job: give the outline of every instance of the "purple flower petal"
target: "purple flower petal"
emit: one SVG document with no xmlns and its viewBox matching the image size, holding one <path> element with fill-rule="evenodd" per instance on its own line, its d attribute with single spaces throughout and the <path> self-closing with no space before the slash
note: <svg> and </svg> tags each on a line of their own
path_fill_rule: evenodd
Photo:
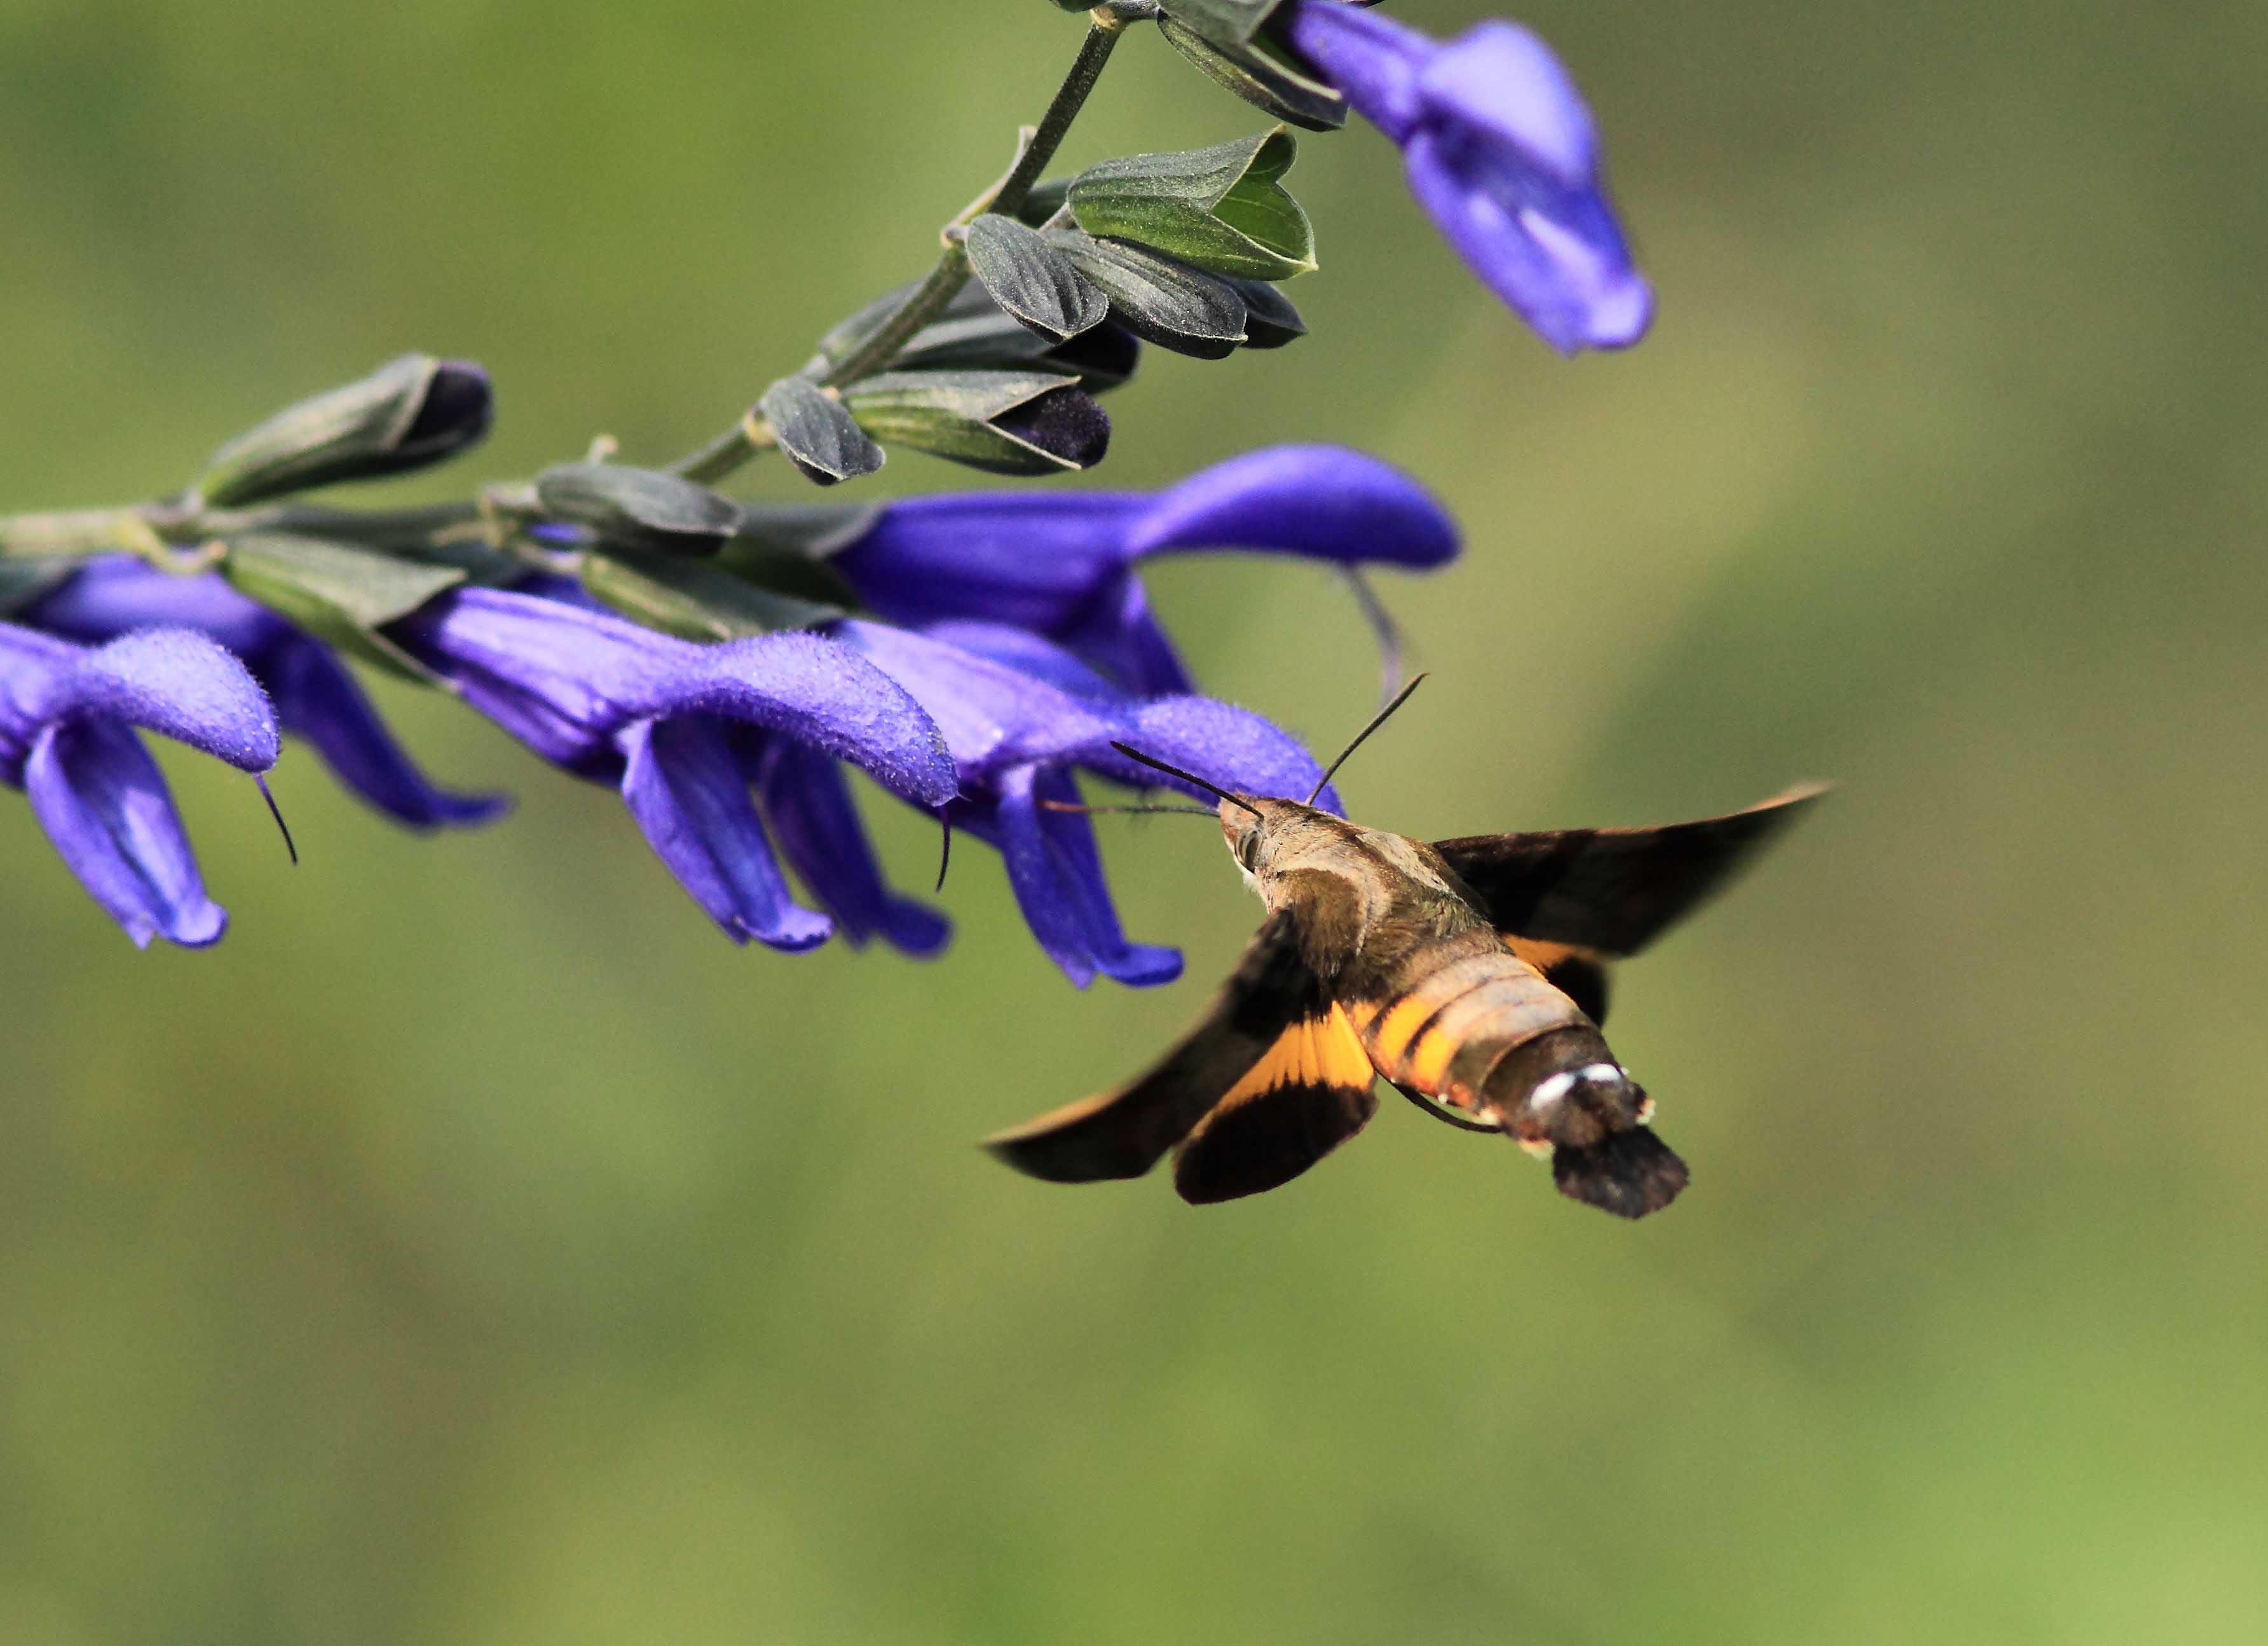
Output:
<svg viewBox="0 0 2268 1646">
<path fill-rule="evenodd" d="M 1177 950 L 1127 942 L 1112 908 L 1086 816 L 1045 810 L 1038 803 L 1044 799 L 1076 801 L 1076 791 L 1062 772 L 1042 774 L 1031 766 L 1018 766 L 1000 773 L 997 792 L 984 801 L 955 808 L 956 820 L 1000 851 L 1020 910 L 1043 949 L 1076 986 L 1085 988 L 1099 973 L 1138 987 L 1172 981 L 1182 968 Z"/>
<path fill-rule="evenodd" d="M 1527 163 L 1551 175 L 1565 189 L 1586 192 L 1594 186 L 1599 151 L 1594 121 L 1567 71 L 1541 39 L 1523 27 L 1500 19 L 1480 24 L 1433 54 L 1420 72 L 1419 93 L 1427 122 L 1442 127 L 1463 127 L 1476 137 L 1521 155 Z"/>
<path fill-rule="evenodd" d="M 835 639 L 786 632 L 709 646 L 677 640 L 622 619 L 554 600 L 503 591 L 471 588 L 446 594 L 401 625 L 402 637 L 421 656 L 462 686 L 468 698 L 550 757 L 571 764 L 589 757 L 588 743 L 640 720 L 702 714 L 741 720 L 792 735 L 858 765 L 901 795 L 927 805 L 942 804 L 957 790 L 951 761 L 920 704 L 884 673 Z"/>
<path fill-rule="evenodd" d="M 327 648 L 295 632 L 270 648 L 263 666 L 254 668 L 273 698 L 284 732 L 305 737 L 346 788 L 403 824 L 415 828 L 474 825 L 488 821 L 510 808 L 507 796 L 457 793 L 434 786 L 406 756 L 350 674 Z"/>
<path fill-rule="evenodd" d="M 1139 494 L 1094 491 L 1049 494 L 999 491 L 906 499 L 880 510 L 871 530 L 828 563 L 848 578 L 876 614 L 893 622 L 917 625 L 949 617 L 983 617 L 1049 633 L 1073 622 L 1094 599 L 1100 586 L 1123 569 L 1125 539 L 1151 499 Z"/>
<path fill-rule="evenodd" d="M 1351 103 L 1403 148 L 1412 193 L 1485 284 L 1562 352 L 1624 347 L 1641 338 L 1652 319 L 1652 298 L 1607 201 L 1592 117 L 1565 70 L 1535 35 L 1506 22 L 1484 23 L 1446 46 L 1380 16 L 1330 0 L 1298 0 L 1283 14 L 1292 45 L 1346 92 Z"/>
<path fill-rule="evenodd" d="M 11 625 L 0 625 L 0 675 L 13 677 L 0 695 L 0 742 L 20 747 L 34 728 L 70 720 L 100 719 L 144 727 L 187 743 L 247 771 L 264 771 L 273 767 L 279 751 L 277 727 L 269 700 L 242 664 L 230 652 L 203 636 L 180 630 L 145 630 L 89 651 Z"/>
<path fill-rule="evenodd" d="M 367 802 L 413 828 L 473 824 L 496 816 L 509 804 L 502 797 L 454 793 L 431 783 L 394 741 L 350 672 L 320 643 L 233 589 L 217 575 L 176 576 L 159 572 L 129 556 L 95 558 L 26 610 L 25 621 L 41 630 L 95 644 L 136 630 L 158 626 L 193 629 L 234 652 L 271 699 L 284 732 L 306 738 L 341 782 Z"/>
<path fill-rule="evenodd" d="M 208 897 L 182 825 L 158 769 L 132 732 L 115 723 L 88 718 L 49 726 L 37 736 L 22 772 L 29 802 L 49 839 L 82 884 L 140 948 L 158 935 L 188 947 L 216 942 L 227 925 L 225 912 Z"/>
<path fill-rule="evenodd" d="M 737 942 L 751 937 L 777 948 L 797 951 L 820 945 L 834 930 L 829 919 L 795 904 L 764 834 L 739 764 L 717 725 L 701 718 L 634 723 L 620 734 L 626 762 L 622 788 L 625 801 L 655 853 L 695 900 Z"/>
<path fill-rule="evenodd" d="M 903 952 L 918 956 L 934 956 L 950 941 L 951 923 L 930 907 L 892 892 L 884 881 L 840 768 L 834 760 L 792 740 L 742 732 L 733 739 L 744 771 L 752 771 L 766 821 L 788 863 L 832 917 L 843 937 L 856 947 L 878 935 Z"/>
<path fill-rule="evenodd" d="M 941 641 L 879 624 L 853 619 L 837 624 L 836 633 L 908 691 L 941 730 L 963 785 L 979 783 L 1005 767 L 1054 759 L 1118 734 L 1117 720 L 1046 681 Z"/>
<path fill-rule="evenodd" d="M 1322 767 L 1296 740 L 1258 714 L 1238 706 L 1197 696 L 1159 699 L 1135 708 L 1123 742 L 1238 793 L 1304 801 L 1322 774 Z M 1138 787 L 1168 787 L 1210 803 L 1211 796 L 1106 748 L 1082 755 L 1082 764 L 1111 779 Z M 1315 803 L 1336 813 L 1342 807 L 1336 790 L 1326 787 Z"/>
<path fill-rule="evenodd" d="M 1424 67 L 1439 48 L 1430 37 L 1383 14 L 1332 0 L 1296 0 L 1282 16 L 1295 49 L 1325 74 L 1355 109 L 1399 144 L 1407 140 L 1421 115 L 1420 80 Z"/>
<path fill-rule="evenodd" d="M 1407 476 L 1373 457 L 1350 448 L 1324 445 L 1293 445 L 1259 449 L 1200 471 L 1164 493 L 1143 514 L 1126 547 L 1134 557 L 1195 547 L 1284 553 L 1349 565 L 1373 562 L 1429 568 L 1455 558 L 1460 543 L 1454 520 L 1438 501 Z"/>
<path fill-rule="evenodd" d="M 1550 344 L 1564 353 L 1630 346 L 1642 337 L 1652 319 L 1652 294 L 1646 280 L 1637 273 L 1611 217 L 1596 199 L 1562 201 L 1556 218 L 1546 204 L 1523 203 L 1518 176 L 1490 166 L 1471 151 L 1452 151 L 1431 134 L 1420 134 L 1406 149 L 1406 173 L 1413 193 L 1475 274 Z"/>
</svg>

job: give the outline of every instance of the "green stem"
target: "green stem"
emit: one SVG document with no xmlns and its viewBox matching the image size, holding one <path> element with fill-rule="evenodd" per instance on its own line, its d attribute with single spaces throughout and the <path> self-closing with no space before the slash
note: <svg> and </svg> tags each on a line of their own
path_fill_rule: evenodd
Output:
<svg viewBox="0 0 2268 1646">
<path fill-rule="evenodd" d="M 139 517 L 136 510 L 112 508 L 17 515 L 0 519 L 0 557 L 39 557 L 113 552 L 133 545 L 131 521 Z"/>
<path fill-rule="evenodd" d="M 1013 216 L 1054 157 L 1101 77 L 1124 28 L 1127 16 L 1108 5 L 1097 6 L 1079 52 L 1031 137 L 1001 181 L 948 225 L 939 258 L 928 277 L 885 321 L 818 380 L 823 387 L 857 381 L 887 367 L 909 341 L 941 312 L 967 282 L 968 267 L 963 238 L 955 233 L 988 210 Z M 670 466 L 671 472 L 705 484 L 723 478 L 773 443 L 769 427 L 753 410 L 740 424 Z"/>
</svg>

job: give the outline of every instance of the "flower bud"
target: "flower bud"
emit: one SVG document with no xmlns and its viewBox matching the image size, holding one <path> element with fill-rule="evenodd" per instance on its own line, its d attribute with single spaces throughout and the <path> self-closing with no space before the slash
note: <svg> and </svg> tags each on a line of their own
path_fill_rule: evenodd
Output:
<svg viewBox="0 0 2268 1646">
<path fill-rule="evenodd" d="M 209 506 L 233 507 L 332 483 L 409 471 L 448 458 L 476 443 L 488 432 L 493 414 L 488 376 L 477 365 L 408 354 L 367 377 L 288 408 L 217 451 L 195 490 Z"/>
</svg>

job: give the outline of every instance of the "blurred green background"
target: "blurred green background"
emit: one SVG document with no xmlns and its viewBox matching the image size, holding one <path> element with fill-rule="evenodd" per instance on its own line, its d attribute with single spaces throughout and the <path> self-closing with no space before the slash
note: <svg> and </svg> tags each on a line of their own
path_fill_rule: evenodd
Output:
<svg viewBox="0 0 2268 1646">
<path fill-rule="evenodd" d="M 446 700 L 377 689 L 438 776 L 515 789 L 520 810 L 489 833 L 415 839 L 343 799 L 302 750 L 276 776 L 306 859 L 291 873 L 250 787 L 210 762 L 166 758 L 232 933 L 216 951 L 135 953 L 69 878 L 20 803 L 1 804 L 0 1642 L 48 1643 L 628 1642 L 2254 1642 L 2268 1627 L 2263 816 L 2268 816 L 2268 348 L 2263 348 L 2268 10 L 2228 0 L 2179 6 L 1535 0 L 1597 108 L 1661 312 L 1635 353 L 1561 363 L 1478 292 L 1403 196 L 1392 151 L 1367 129 L 1308 142 L 1293 182 L 1318 220 L 1324 272 L 1295 288 L 1316 337 L 1212 367 L 1157 354 L 1122 395 L 1106 484 L 1155 484 L 1254 443 L 1322 438 L 1372 447 L 1437 487 L 1469 528 L 1462 565 L 1386 587 L 1436 679 L 1345 784 L 1359 817 L 1418 835 L 1688 816 L 1827 775 L 1843 790 L 1747 884 L 1624 976 L 1614 1036 L 1696 1173 L 1672 1214 L 1630 1227 L 1561 1202 L 1535 1165 L 1391 1103 L 1360 1143 L 1280 1194 L 1197 1213 L 1159 1181 L 1070 1192 L 1014 1177 L 969 1147 L 977 1135 L 1123 1077 L 1195 1011 L 1257 918 L 1209 829 L 1125 820 L 1107 838 L 1130 929 L 1189 948 L 1181 985 L 1072 993 L 1024 935 L 990 854 L 959 855 L 947 959 L 733 950 L 670 883 L 611 794 L 553 775 Z M 1045 99 L 1079 25 L 1043 4 L 416 1 L 381 8 L 0 0 L 0 508 L 147 496 L 271 407 L 415 347 L 480 358 L 501 384 L 493 444 L 423 494 L 571 455 L 602 430 L 651 461 L 706 437 L 850 306 L 905 276 Z M 1152 587 L 1209 686 L 1336 745 L 1373 702 L 1373 658 L 1342 591 L 1313 567 L 1220 559 L 1163 567 Z M 1256 122 L 1146 33 L 1130 40 L 1064 159 L 1219 140 Z M 929 874 L 934 830 L 878 802 L 883 848 L 908 883 Z M 1468 0 L 1403 0 L 1402 16 L 1444 33 L 1484 15 Z M 968 483 L 902 454 L 895 490 Z"/>
</svg>

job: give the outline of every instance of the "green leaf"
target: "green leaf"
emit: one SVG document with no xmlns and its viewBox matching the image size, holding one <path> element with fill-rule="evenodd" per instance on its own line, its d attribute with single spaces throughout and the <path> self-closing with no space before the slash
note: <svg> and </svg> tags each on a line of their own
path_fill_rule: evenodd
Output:
<svg viewBox="0 0 2268 1646">
<path fill-rule="evenodd" d="M 1034 229 L 1011 218 L 988 211 L 968 226 L 965 248 L 976 279 L 1008 316 L 1051 342 L 1060 343 L 1102 322 L 1108 312 L 1108 298 L 1081 276 L 1076 265 Z"/>
<path fill-rule="evenodd" d="M 0 616 L 6 616 L 23 609 L 66 580 L 85 563 L 75 555 L 20 557 L 0 557 Z"/>
<path fill-rule="evenodd" d="M 1076 262 L 1086 276 L 1110 297 L 1113 321 L 1140 336 L 1180 353 L 1204 358 L 1225 358 L 1247 341 L 1245 301 L 1232 284 L 1141 247 L 1095 239 L 1078 230 L 1056 230 L 1048 234 Z"/>
<path fill-rule="evenodd" d="M 238 507 L 280 495 L 340 482 L 405 472 L 446 459 L 477 442 L 488 431 L 493 412 L 488 380 L 476 365 L 406 354 L 368 377 L 295 404 L 220 448 L 195 489 L 213 507 Z"/>
<path fill-rule="evenodd" d="M 461 569 L 420 563 L 350 545 L 282 532 L 254 532 L 229 539 L 220 570 L 230 585 L 308 631 L 377 666 L 423 684 L 445 683 L 379 630 L 466 579 Z"/>
<path fill-rule="evenodd" d="M 611 553 L 592 552 L 583 556 L 579 573 L 585 588 L 608 607 L 651 628 L 696 641 L 715 641 L 784 630 L 810 628 L 846 615 L 842 606 L 815 602 L 761 588 L 715 564 L 673 556 L 623 550 Z"/>
<path fill-rule="evenodd" d="M 1029 227 L 1041 228 L 1065 205 L 1070 181 L 1067 177 L 1043 180 L 1033 185 L 1017 211 L 1017 218 Z"/>
<path fill-rule="evenodd" d="M 852 384 L 843 398 L 864 428 L 887 443 L 901 444 L 990 472 L 1035 476 L 1086 468 L 1101 460 L 1108 444 L 1109 420 L 1073 377 L 1040 373 L 958 371 L 888 373 Z"/>
<path fill-rule="evenodd" d="M 1160 34 L 1195 66 L 1233 93 L 1276 117 L 1311 130 L 1331 131 L 1343 127 L 1349 109 L 1344 97 L 1335 88 L 1304 73 L 1264 50 L 1258 37 L 1241 45 L 1221 45 L 1170 16 L 1160 18 Z"/>
<path fill-rule="evenodd" d="M 789 377 L 774 383 L 762 395 L 757 409 L 771 426 L 781 450 L 806 476 L 821 484 L 832 484 L 880 469 L 887 454 L 862 431 L 839 402 L 806 378 Z"/>
<path fill-rule="evenodd" d="M 559 465 L 541 473 L 534 484 L 537 504 L 547 517 L 588 528 L 606 547 L 697 556 L 715 554 L 737 528 L 740 514 L 738 506 L 712 491 L 670 474 L 625 466 L 585 462 Z"/>
<path fill-rule="evenodd" d="M 1314 270 L 1314 232 L 1306 213 L 1279 181 L 1296 159 L 1297 140 L 1281 125 L 1258 136 L 1192 151 L 1128 157 L 1092 166 L 1071 181 L 1067 199 L 1079 227 L 1092 235 L 1134 241 L 1211 272 L 1239 277 L 1282 280 Z"/>
<path fill-rule="evenodd" d="M 1251 40 L 1262 24 L 1282 4 L 1282 0 L 1161 0 L 1161 9 L 1167 17 L 1220 46 L 1238 47 Z"/>
<path fill-rule="evenodd" d="M 736 571 L 746 559 L 786 554 L 816 563 L 851 545 L 872 530 L 887 506 L 881 504 L 754 505 L 746 509 L 740 530 L 717 562 Z M 831 594 L 812 598 L 837 599 Z"/>
</svg>

